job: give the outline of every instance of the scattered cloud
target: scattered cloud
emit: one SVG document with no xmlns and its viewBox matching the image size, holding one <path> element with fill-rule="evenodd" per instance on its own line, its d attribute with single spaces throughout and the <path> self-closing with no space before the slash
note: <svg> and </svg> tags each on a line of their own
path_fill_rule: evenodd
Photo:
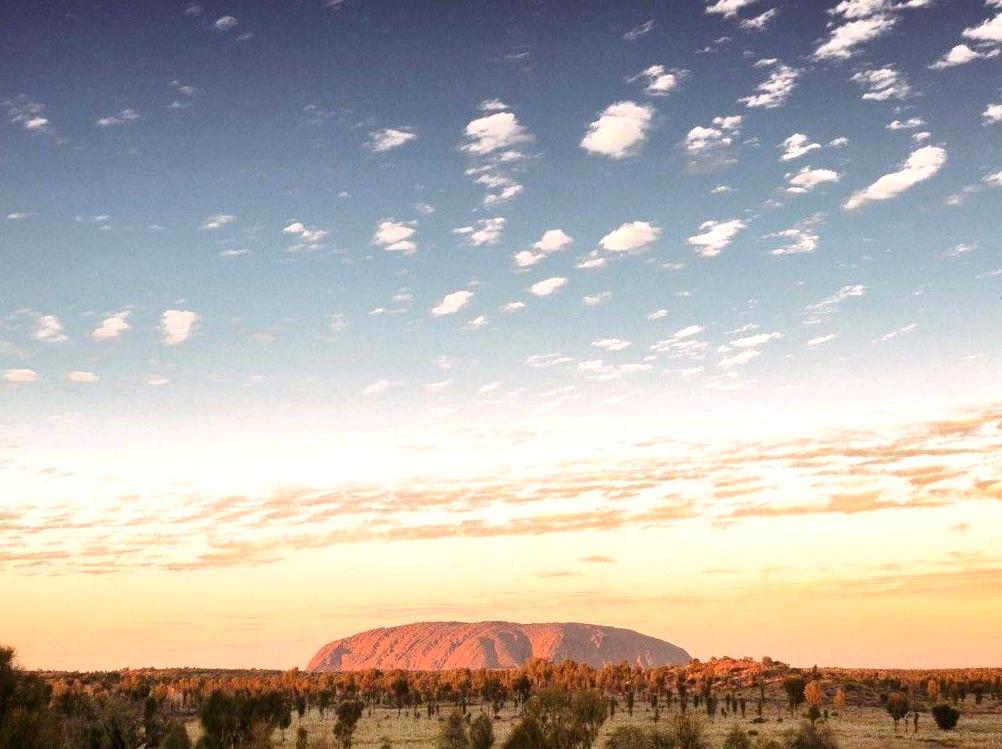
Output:
<svg viewBox="0 0 1002 749">
<path fill-rule="evenodd" d="M 200 320 L 200 316 L 194 311 L 170 309 L 163 313 L 160 324 L 160 330 L 164 344 L 172 346 L 180 344 L 188 339 Z"/>
<path fill-rule="evenodd" d="M 869 68 L 856 73 L 850 78 L 864 89 L 862 100 L 881 101 L 886 101 L 890 99 L 905 99 L 911 92 L 911 88 L 905 76 L 891 66 L 886 66 L 879 68 Z"/>
<path fill-rule="evenodd" d="M 100 381 L 100 377 L 92 372 L 76 370 L 78 371 L 72 371 L 66 374 L 66 380 L 73 383 L 80 384 L 93 384 Z"/>
<path fill-rule="evenodd" d="M 595 121 L 589 124 L 588 129 L 580 144 L 582 148 L 590 153 L 615 159 L 619 159 L 635 155 L 646 138 L 653 121 L 654 109 L 650 106 L 638 104 L 632 101 L 621 101 L 608 106 Z"/>
<path fill-rule="evenodd" d="M 238 27 L 240 22 L 233 16 L 226 15 L 219 18 L 214 22 L 213 27 L 216 30 L 220 32 L 228 32 Z"/>
<path fill-rule="evenodd" d="M 740 115 L 714 117 L 711 126 L 695 126 L 687 134 L 683 145 L 690 159 L 690 167 L 727 165 L 734 162 L 733 147 L 740 134 L 742 119 Z"/>
<path fill-rule="evenodd" d="M 534 295 L 542 297 L 549 296 L 557 292 L 566 285 L 567 279 L 563 277 L 551 277 L 530 285 L 529 291 Z"/>
<path fill-rule="evenodd" d="M 655 23 L 653 19 L 650 19 L 624 33 L 622 38 L 626 41 L 631 42 L 635 41 L 653 30 Z"/>
<path fill-rule="evenodd" d="M 697 248 L 697 254 L 702 257 L 712 257 L 717 255 L 732 242 L 735 237 L 746 225 L 744 221 L 739 219 L 731 219 L 727 220 L 707 220 L 700 225 L 698 234 L 688 237 L 687 242 Z"/>
<path fill-rule="evenodd" d="M 844 204 L 844 209 L 853 210 L 872 202 L 891 199 L 914 186 L 933 177 L 945 164 L 947 157 L 946 151 L 942 148 L 934 146 L 926 146 L 913 151 L 900 169 L 883 176 L 868 187 L 853 194 Z"/>
<path fill-rule="evenodd" d="M 686 74 L 686 70 L 676 69 L 669 70 L 663 65 L 657 64 L 650 66 L 636 75 L 628 78 L 627 82 L 635 82 L 639 81 L 644 83 L 644 93 L 649 96 L 658 97 L 667 95 L 679 87 Z"/>
<path fill-rule="evenodd" d="M 445 295 L 439 304 L 430 310 L 434 316 L 440 316 L 451 315 L 468 306 L 474 296 L 473 292 L 466 290 L 460 290 Z"/>
<path fill-rule="evenodd" d="M 772 20 L 778 13 L 778 9 L 774 8 L 766 11 L 756 16 L 746 19 L 741 20 L 739 25 L 742 29 L 756 32 L 763 31 Z"/>
<path fill-rule="evenodd" d="M 788 174 L 788 185 L 786 192 L 792 194 L 804 194 L 812 191 L 819 185 L 838 182 L 840 178 L 838 173 L 829 169 L 815 169 L 806 165 L 794 174 Z"/>
<path fill-rule="evenodd" d="M 122 110 L 117 114 L 99 118 L 94 124 L 99 127 L 108 127 L 125 125 L 130 124 L 140 119 L 140 115 L 133 109 L 127 108 Z"/>
<path fill-rule="evenodd" d="M 4 380 L 8 383 L 17 385 L 24 384 L 29 384 L 38 382 L 40 378 L 37 372 L 31 369 L 22 368 L 20 369 L 8 369 L 4 371 Z"/>
<path fill-rule="evenodd" d="M 497 244 L 500 240 L 506 221 L 502 216 L 478 220 L 474 225 L 460 227 L 453 230 L 454 234 L 465 237 L 468 243 L 473 246 L 490 245 Z"/>
<path fill-rule="evenodd" d="M 384 153 L 398 148 L 417 139 L 416 133 L 410 128 L 395 129 L 391 128 L 370 131 L 366 147 L 371 151 L 375 153 Z"/>
<path fill-rule="evenodd" d="M 820 144 L 811 141 L 807 135 L 800 133 L 795 133 L 785 139 L 781 145 L 783 149 L 783 153 L 780 157 L 782 161 L 790 161 L 801 157 L 813 151 L 821 148 Z"/>
<path fill-rule="evenodd" d="M 982 114 L 983 122 L 984 125 L 993 125 L 1002 122 L 1002 103 L 997 104 L 992 104 L 988 105 Z"/>
<path fill-rule="evenodd" d="M 49 343 L 59 343 L 64 342 L 68 339 L 64 332 L 62 324 L 57 316 L 47 314 L 38 316 L 35 322 L 35 329 L 33 334 L 33 338 L 38 341 Z"/>
<path fill-rule="evenodd" d="M 756 88 L 756 93 L 738 100 L 750 108 L 758 108 L 771 109 L 780 107 L 784 105 L 796 86 L 801 71 L 784 65 L 778 65 L 770 74 L 766 81 L 759 84 Z"/>
<path fill-rule="evenodd" d="M 991 59 L 997 57 L 1000 53 L 999 48 L 990 49 L 984 52 L 972 49 L 965 44 L 958 44 L 953 47 L 940 58 L 929 66 L 931 69 L 940 70 L 954 67 L 970 63 L 977 60 Z"/>
<path fill-rule="evenodd" d="M 849 58 L 858 52 L 861 46 L 889 32 L 895 23 L 895 19 L 885 15 L 877 15 L 872 17 L 849 21 L 833 28 L 830 33 L 828 39 L 816 48 L 813 55 L 816 60 L 843 60 Z"/>
<path fill-rule="evenodd" d="M 659 238 L 661 232 L 661 228 L 647 221 L 631 221 L 623 224 L 616 229 L 603 236 L 599 243 L 601 248 L 610 252 L 629 252 L 643 249 Z"/>
<path fill-rule="evenodd" d="M 413 238 L 416 233 L 415 222 L 399 222 L 392 219 L 382 219 L 379 223 L 372 239 L 373 243 L 381 246 L 388 251 L 409 255 L 417 252 L 417 246 Z"/>
<path fill-rule="evenodd" d="M 106 318 L 92 331 L 91 336 L 94 340 L 110 340 L 118 338 L 121 334 L 131 329 L 128 319 L 131 315 L 130 311 L 126 310 L 117 313 Z"/>
<path fill-rule="evenodd" d="M 203 230 L 217 230 L 236 221 L 237 217 L 233 215 L 221 213 L 208 216 L 199 227 Z"/>
</svg>

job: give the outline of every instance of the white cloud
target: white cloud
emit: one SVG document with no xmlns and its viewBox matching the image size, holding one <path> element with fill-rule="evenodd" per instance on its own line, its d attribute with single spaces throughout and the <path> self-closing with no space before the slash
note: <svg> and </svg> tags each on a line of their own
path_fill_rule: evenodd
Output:
<svg viewBox="0 0 1002 749">
<path fill-rule="evenodd" d="M 668 317 L 668 311 L 665 309 L 659 309 L 652 312 L 647 315 L 647 320 L 654 321 Z"/>
<path fill-rule="evenodd" d="M 226 15 L 221 17 L 215 21 L 213 25 L 216 30 L 222 32 L 227 32 L 239 26 L 239 21 L 233 16 Z"/>
<path fill-rule="evenodd" d="M 873 342 L 877 343 L 882 343 L 912 332 L 918 328 L 918 326 L 915 322 L 889 332 L 880 337 Z"/>
<path fill-rule="evenodd" d="M 931 69 L 940 70 L 966 64 L 981 59 L 990 59 L 998 56 L 1000 52 L 999 48 L 992 49 L 985 52 L 977 51 L 972 49 L 965 44 L 960 44 L 954 46 L 944 55 L 929 66 Z"/>
<path fill-rule="evenodd" d="M 147 384 L 157 387 L 163 386 L 169 384 L 170 380 L 166 377 L 158 374 L 151 374 L 147 379 Z"/>
<path fill-rule="evenodd" d="M 885 175 L 866 188 L 853 194 L 843 206 L 848 210 L 853 210 L 871 202 L 890 199 L 933 176 L 941 169 L 947 158 L 946 150 L 935 146 L 925 146 L 912 152 L 899 170 Z"/>
<path fill-rule="evenodd" d="M 1002 11 L 992 18 L 985 21 L 977 26 L 965 28 L 962 34 L 964 38 L 971 39 L 975 41 L 996 44 L 1002 43 Z M 995 5 L 995 7 L 1002 7 L 1002 6 Z"/>
<path fill-rule="evenodd" d="M 413 254 L 417 248 L 413 238 L 416 233 L 413 222 L 398 222 L 391 219 L 383 219 L 379 223 L 373 237 L 372 242 L 381 246 L 388 251 L 399 252 L 406 255 Z"/>
<path fill-rule="evenodd" d="M 603 304 L 612 297 L 612 293 L 608 291 L 604 291 L 593 295 L 587 295 L 582 298 L 582 303 L 584 306 L 593 307 Z"/>
<path fill-rule="evenodd" d="M 881 68 L 872 68 L 858 72 L 852 76 L 851 80 L 859 84 L 864 90 L 862 100 L 883 101 L 891 99 L 904 99 L 911 93 L 911 89 L 905 77 L 891 66 L 885 66 Z"/>
<path fill-rule="evenodd" d="M 386 128 L 370 132 L 366 147 L 371 151 L 375 153 L 380 153 L 389 151 L 397 148 L 417 139 L 417 135 L 409 128 L 400 129 Z"/>
<path fill-rule="evenodd" d="M 464 140 L 460 147 L 464 152 L 477 156 L 481 156 L 532 141 L 534 136 L 521 125 L 514 113 L 507 111 L 497 111 L 483 117 L 475 119 L 468 123 L 464 131 Z M 497 102 L 502 108 L 504 103 Z"/>
<path fill-rule="evenodd" d="M 168 345 L 177 345 L 188 339 L 194 328 L 200 322 L 200 317 L 197 313 L 187 310 L 176 310 L 172 309 L 164 312 L 161 319 L 160 329 L 164 343 Z"/>
<path fill-rule="evenodd" d="M 629 30 L 623 34 L 623 40 L 633 42 L 650 32 L 654 28 L 655 24 L 653 19 L 651 19 Z"/>
<path fill-rule="evenodd" d="M 982 114 L 984 126 L 990 125 L 1002 122 L 1002 103 L 998 104 L 989 104 Z"/>
<path fill-rule="evenodd" d="M 678 88 L 686 72 L 682 70 L 667 70 L 664 65 L 657 64 L 650 66 L 636 75 L 628 78 L 627 82 L 644 81 L 644 93 L 650 96 L 664 96 Z"/>
<path fill-rule="evenodd" d="M 730 152 L 735 140 L 739 136 L 742 118 L 739 114 L 723 117 L 714 117 L 711 126 L 695 126 L 687 134 L 684 142 L 684 146 L 690 158 L 692 163 L 730 163 L 734 160 Z"/>
<path fill-rule="evenodd" d="M 33 338 L 39 341 L 51 343 L 57 343 L 66 341 L 67 337 L 64 332 L 62 324 L 58 317 L 54 315 L 40 315 L 37 319 Z"/>
<path fill-rule="evenodd" d="M 924 120 L 918 117 L 914 117 L 904 121 L 896 119 L 886 125 L 886 129 L 894 131 L 901 130 L 914 129 L 920 127 L 925 124 Z"/>
<path fill-rule="evenodd" d="M 995 187 L 1002 187 L 1002 169 L 1000 171 L 986 175 L 982 180 L 987 185 Z"/>
<path fill-rule="evenodd" d="M 856 298 L 864 296 L 867 291 L 867 286 L 860 284 L 852 284 L 843 287 L 830 296 L 805 308 L 805 311 L 808 315 L 816 317 L 825 316 L 831 314 L 842 302 L 852 298 Z"/>
<path fill-rule="evenodd" d="M 729 345 L 735 347 L 743 349 L 759 347 L 774 340 L 777 340 L 783 337 L 782 333 L 776 331 L 766 333 L 760 333 L 743 337 L 730 341 Z"/>
<path fill-rule="evenodd" d="M 37 372 L 31 369 L 7 369 L 4 373 L 4 380 L 9 383 L 14 384 L 28 384 L 37 382 L 40 378 Z"/>
<path fill-rule="evenodd" d="M 463 327 L 465 330 L 472 331 L 478 330 L 484 327 L 488 324 L 488 319 L 485 315 L 480 315 L 468 321 Z"/>
<path fill-rule="evenodd" d="M 785 244 L 770 251 L 772 255 L 802 254 L 814 252 L 820 244 L 819 235 L 809 225 L 805 224 L 777 232 L 769 236 L 784 239 Z"/>
<path fill-rule="evenodd" d="M 100 381 L 100 377 L 93 373 L 86 371 L 78 371 L 67 372 L 66 379 L 70 382 L 81 384 L 92 384 Z"/>
<path fill-rule="evenodd" d="M 700 257 L 712 257 L 717 255 L 730 244 L 736 235 L 745 228 L 745 224 L 740 218 L 720 221 L 712 220 L 703 222 L 699 228 L 700 233 L 687 238 L 689 244 L 695 246 Z"/>
<path fill-rule="evenodd" d="M 780 65 L 771 72 L 767 80 L 759 84 L 756 88 L 756 93 L 750 96 L 738 99 L 749 108 L 760 108 L 771 109 L 783 106 L 795 88 L 800 71 L 785 65 Z"/>
<path fill-rule="evenodd" d="M 778 9 L 774 8 L 753 17 L 741 21 L 739 25 L 742 29 L 753 31 L 763 31 L 769 23 L 778 14 Z"/>
<path fill-rule="evenodd" d="M 661 233 L 661 228 L 646 221 L 631 221 L 623 224 L 603 237 L 599 243 L 603 250 L 614 252 L 627 252 L 637 250 L 645 247 L 657 239 Z"/>
<path fill-rule="evenodd" d="M 756 349 L 747 349 L 731 356 L 723 358 L 718 362 L 717 366 L 723 368 L 727 369 L 746 364 L 760 356 L 761 352 Z"/>
<path fill-rule="evenodd" d="M 836 338 L 836 334 L 829 334 L 809 339 L 807 343 L 808 348 L 816 348 L 829 342 Z"/>
<path fill-rule="evenodd" d="M 506 221 L 502 216 L 479 220 L 475 225 L 461 227 L 454 229 L 453 233 L 467 238 L 467 242 L 472 246 L 491 245 L 499 242 Z"/>
<path fill-rule="evenodd" d="M 233 215 L 220 213 L 209 216 L 202 223 L 200 228 L 204 230 L 216 230 L 236 221 L 236 216 Z"/>
<path fill-rule="evenodd" d="M 96 340 L 109 340 L 117 338 L 123 333 L 131 329 L 128 319 L 131 313 L 126 310 L 117 313 L 104 319 L 99 326 L 92 331 L 91 337 Z"/>
<path fill-rule="evenodd" d="M 651 126 L 654 113 L 654 108 L 629 101 L 620 101 L 609 106 L 588 126 L 588 130 L 580 144 L 582 148 L 591 153 L 618 159 L 634 155 L 644 141 Z"/>
<path fill-rule="evenodd" d="M 387 379 L 380 379 L 370 384 L 361 391 L 363 395 L 367 396 L 380 395 L 396 387 L 400 387 L 402 383 Z"/>
<path fill-rule="evenodd" d="M 821 148 L 820 144 L 811 141 L 807 135 L 802 133 L 794 133 L 783 141 L 782 146 L 784 151 L 780 158 L 783 161 L 790 161 L 801 157 L 812 151 L 817 150 Z"/>
<path fill-rule="evenodd" d="M 283 233 L 297 237 L 299 242 L 289 248 L 289 252 L 311 251 L 320 247 L 323 241 L 328 235 L 328 231 L 305 226 L 303 223 L 294 220 L 282 229 Z"/>
<path fill-rule="evenodd" d="M 533 284 L 528 291 L 537 296 L 550 296 L 558 291 L 566 285 L 567 279 L 563 277 L 551 277 Z"/>
<path fill-rule="evenodd" d="M 833 28 L 827 40 L 816 48 L 814 52 L 814 58 L 819 60 L 828 59 L 847 59 L 857 52 L 860 46 L 887 33 L 894 25 L 897 19 L 884 15 L 878 15 L 872 17 L 853 20 Z"/>
<path fill-rule="evenodd" d="M 551 229 L 545 231 L 541 237 L 534 245 L 535 248 L 544 253 L 548 254 L 564 250 L 573 244 L 573 238 L 561 229 Z"/>
<path fill-rule="evenodd" d="M 52 123 L 43 115 L 45 107 L 42 103 L 32 100 L 23 94 L 12 100 L 3 102 L 7 108 L 11 123 L 19 124 L 22 128 L 31 132 L 50 132 Z"/>
<path fill-rule="evenodd" d="M 132 123 L 138 120 L 140 116 L 136 111 L 130 108 L 127 108 L 120 111 L 118 114 L 100 118 L 95 123 L 96 126 L 103 127 L 107 127 L 124 125 Z"/>
<path fill-rule="evenodd" d="M 525 303 L 518 301 L 514 302 L 510 302 L 503 305 L 499 310 L 504 314 L 511 314 L 519 311 L 526 308 Z"/>
<path fill-rule="evenodd" d="M 827 169 L 816 169 L 806 166 L 794 174 L 788 174 L 788 186 L 785 191 L 792 194 L 804 194 L 813 190 L 821 184 L 838 182 L 840 177 L 837 172 Z"/>
<path fill-rule="evenodd" d="M 757 0 L 707 0 L 713 4 L 709 4 L 706 8 L 706 14 L 714 14 L 721 15 L 725 18 L 734 18 L 740 10 L 757 2 Z"/>
<path fill-rule="evenodd" d="M 603 349 L 611 352 L 624 350 L 632 345 L 630 341 L 618 338 L 610 337 L 612 338 L 604 338 L 595 340 L 591 342 L 591 346 Z"/>
<path fill-rule="evenodd" d="M 473 292 L 466 290 L 460 290 L 448 294 L 444 296 L 440 303 L 431 310 L 432 314 L 436 316 L 442 316 L 454 314 L 468 305 L 474 296 Z"/>
</svg>

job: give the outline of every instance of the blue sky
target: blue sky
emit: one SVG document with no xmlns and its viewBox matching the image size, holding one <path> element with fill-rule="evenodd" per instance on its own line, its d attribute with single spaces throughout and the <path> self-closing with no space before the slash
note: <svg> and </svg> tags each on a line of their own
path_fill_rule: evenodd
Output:
<svg viewBox="0 0 1002 749">
<path fill-rule="evenodd" d="M 553 466 L 651 436 L 770 439 L 778 432 L 908 420 L 998 401 L 1002 311 L 1002 8 L 998 1 L 852 0 L 836 3 L 745 0 L 675 3 L 399 3 L 345 2 L 7 4 L 0 13 L 4 74 L 0 86 L 0 442 L 12 489 L 31 512 L 130 496 L 184 503 L 189 492 L 262 494 L 291 485 L 329 486 L 415 475 L 496 474 L 517 465 Z M 209 560 L 214 541 L 206 536 L 178 557 Z M 11 526 L 14 546 L 29 543 Z"/>
</svg>

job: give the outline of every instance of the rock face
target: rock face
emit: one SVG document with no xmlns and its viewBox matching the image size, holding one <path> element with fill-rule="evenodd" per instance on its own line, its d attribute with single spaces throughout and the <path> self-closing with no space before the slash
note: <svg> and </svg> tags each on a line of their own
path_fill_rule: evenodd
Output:
<svg viewBox="0 0 1002 749">
<path fill-rule="evenodd" d="M 445 670 L 463 668 L 505 669 L 517 667 L 533 657 L 555 661 L 572 660 L 596 667 L 625 660 L 631 664 L 645 667 L 688 663 L 692 659 L 686 651 L 670 643 L 628 629 L 577 623 L 524 624 L 497 621 L 476 623 L 454 622 L 426 622 L 371 630 L 325 644 L 309 662 L 308 669 L 312 671 L 349 671 L 370 669 L 391 670 Z"/>
</svg>

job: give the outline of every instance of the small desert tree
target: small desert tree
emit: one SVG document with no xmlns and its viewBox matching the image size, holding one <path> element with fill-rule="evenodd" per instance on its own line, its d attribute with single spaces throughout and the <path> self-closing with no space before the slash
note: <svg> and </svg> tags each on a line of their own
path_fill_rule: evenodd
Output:
<svg viewBox="0 0 1002 749">
<path fill-rule="evenodd" d="M 486 714 L 481 714 L 471 721 L 469 729 L 469 741 L 470 749 L 491 749 L 495 739 L 492 722 Z"/>
<path fill-rule="evenodd" d="M 333 731 L 336 740 L 343 749 L 350 749 L 357 724 L 363 713 L 363 704 L 356 700 L 340 702 L 336 709 L 336 720 Z"/>
<path fill-rule="evenodd" d="M 698 717 L 685 714 L 675 714 L 668 724 L 668 735 L 671 741 L 671 745 L 677 749 L 707 749 L 708 743 L 703 725 Z"/>
<path fill-rule="evenodd" d="M 443 725 L 437 740 L 437 749 L 469 749 L 470 744 L 466 729 L 466 725 L 462 714 L 458 711 L 454 711 L 448 717 Z"/>
<path fill-rule="evenodd" d="M 837 749 L 837 742 L 830 725 L 826 723 L 814 724 L 807 722 L 803 722 L 798 729 L 794 729 L 785 733 L 783 744 L 787 749 Z"/>
<path fill-rule="evenodd" d="M 935 703 L 938 699 L 940 692 L 940 687 L 938 681 L 935 679 L 930 679 L 926 688 L 926 692 L 930 700 Z"/>
<path fill-rule="evenodd" d="M 890 694 L 887 698 L 885 706 L 887 711 L 894 721 L 894 725 L 895 733 L 897 733 L 899 721 L 906 716 L 910 708 L 907 696 L 902 691 L 897 691 Z"/>
<path fill-rule="evenodd" d="M 805 680 L 802 676 L 796 675 L 787 676 L 783 681 L 783 688 L 786 693 L 791 714 L 795 713 L 804 700 L 806 684 Z"/>
<path fill-rule="evenodd" d="M 840 687 L 836 691 L 833 700 L 833 704 L 836 709 L 841 713 L 845 706 L 846 699 L 844 690 Z"/>
<path fill-rule="evenodd" d="M 177 721 L 173 721 L 169 725 L 162 741 L 159 745 L 159 749 L 191 749 L 191 742 L 186 729 L 183 724 Z"/>
<path fill-rule="evenodd" d="M 942 730 L 952 730 L 957 724 L 960 714 L 958 710 L 944 703 L 936 706 L 932 708 L 932 715 L 938 727 Z"/>
<path fill-rule="evenodd" d="M 820 682 L 812 680 L 804 687 L 804 696 L 807 703 L 809 704 L 808 717 L 812 723 L 817 721 L 820 716 L 820 708 L 823 698 L 823 691 Z"/>
</svg>

